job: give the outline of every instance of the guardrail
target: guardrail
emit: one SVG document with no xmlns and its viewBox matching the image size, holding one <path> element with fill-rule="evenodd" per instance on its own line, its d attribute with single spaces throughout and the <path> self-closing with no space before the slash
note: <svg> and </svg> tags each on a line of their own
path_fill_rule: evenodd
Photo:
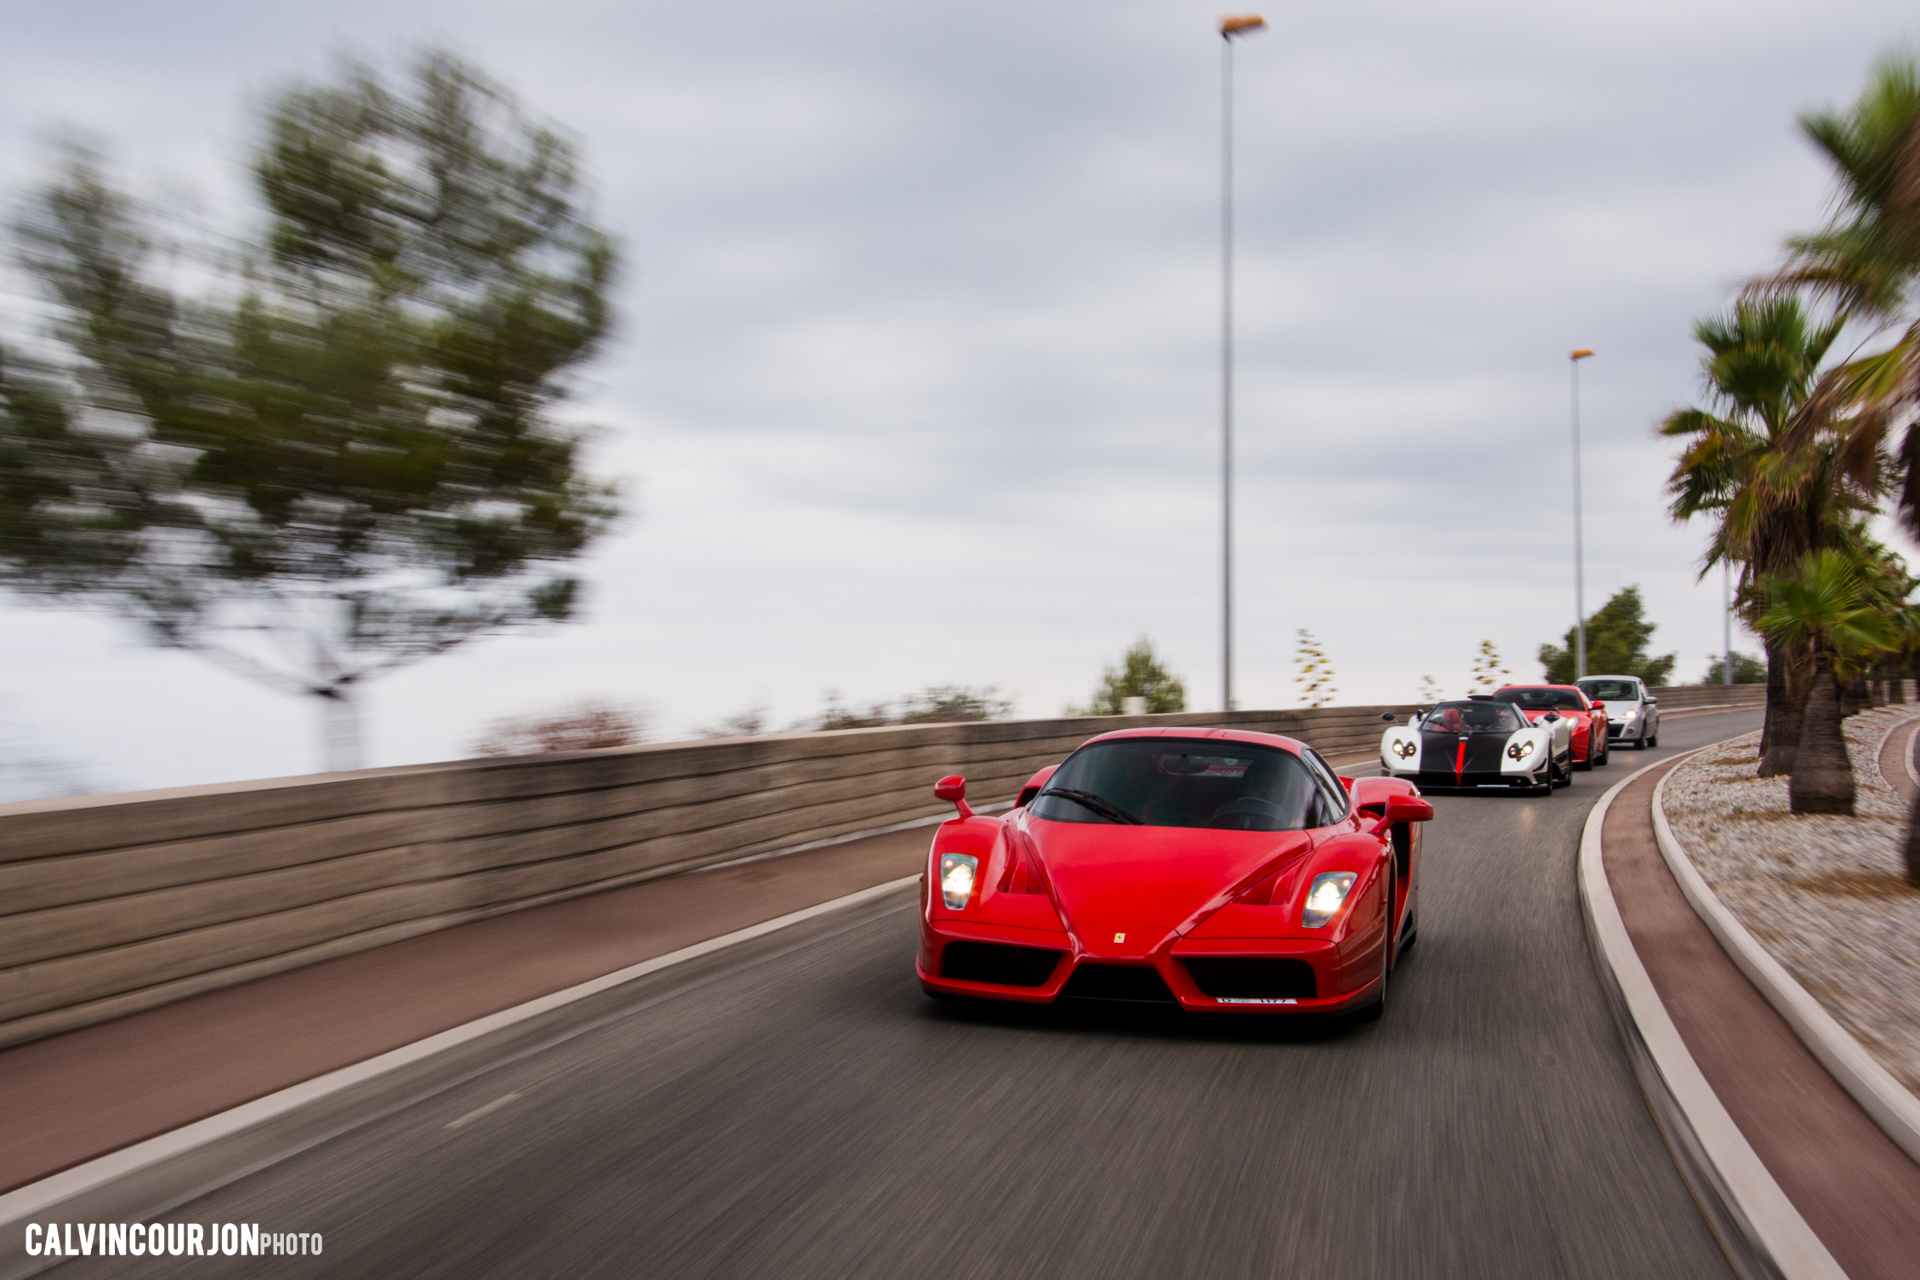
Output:
<svg viewBox="0 0 1920 1280">
<path fill-rule="evenodd" d="M 965 773 L 975 802 L 1010 801 L 1021 783 L 1088 737 L 1120 727 L 1224 726 L 1288 734 L 1330 755 L 1374 750 L 1387 712 L 1403 719 L 1413 705 L 931 725 L 678 743 L 568 754 L 468 761 L 153 792 L 0 805 L 0 1046 L 34 1039 L 234 983 L 500 913 L 725 861 L 935 817 L 947 808 L 932 799 L 931 783 L 944 773 Z"/>
</svg>

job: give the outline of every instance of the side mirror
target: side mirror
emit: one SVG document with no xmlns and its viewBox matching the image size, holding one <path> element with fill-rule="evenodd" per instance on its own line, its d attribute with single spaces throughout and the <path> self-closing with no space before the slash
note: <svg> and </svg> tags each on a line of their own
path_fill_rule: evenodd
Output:
<svg viewBox="0 0 1920 1280">
<path fill-rule="evenodd" d="M 963 819 L 973 817 L 973 812 L 966 802 L 966 781 L 963 775 L 949 775 L 939 780 L 934 787 L 934 793 L 937 799 L 954 804 L 958 811 L 958 816 Z"/>
<path fill-rule="evenodd" d="M 1561 719 L 1557 712 L 1550 710 L 1543 716 L 1543 720 L 1549 722 L 1556 722 Z"/>
<path fill-rule="evenodd" d="M 1646 699 L 1647 705 L 1657 705 L 1658 699 L 1649 695 Z"/>
<path fill-rule="evenodd" d="M 1393 722 L 1396 718 L 1393 713 L 1382 713 L 1380 717 L 1381 721 L 1389 723 Z"/>
<path fill-rule="evenodd" d="M 1383 814 L 1373 828 L 1373 834 L 1379 834 L 1394 825 L 1404 822 L 1426 822 L 1434 818 L 1434 811 L 1430 802 L 1417 797 L 1405 795 L 1391 795 L 1386 801 Z"/>
<path fill-rule="evenodd" d="M 1590 701 L 1590 705 L 1593 710 L 1604 710 L 1605 706 L 1605 702 L 1595 699 Z"/>
</svg>

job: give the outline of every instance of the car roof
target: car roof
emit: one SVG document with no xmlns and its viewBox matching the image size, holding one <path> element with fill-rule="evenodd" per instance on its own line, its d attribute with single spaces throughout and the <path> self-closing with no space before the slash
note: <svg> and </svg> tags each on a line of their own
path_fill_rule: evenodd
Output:
<svg viewBox="0 0 1920 1280">
<path fill-rule="evenodd" d="M 1501 686 L 1496 692 L 1504 691 L 1510 689 L 1551 689 L 1585 693 L 1577 685 L 1565 684 L 1531 683 L 1533 684 L 1509 684 Z M 1596 677 L 1582 677 L 1588 679 Z"/>
<path fill-rule="evenodd" d="M 1125 739 L 1152 739 L 1219 740 L 1225 742 L 1237 742 L 1281 748 L 1297 755 L 1304 749 L 1305 744 L 1296 739 L 1280 735 L 1247 730 L 1213 728 L 1208 726 L 1187 728 L 1154 728 L 1117 730 L 1088 739 L 1082 746 L 1095 742 Z"/>
<path fill-rule="evenodd" d="M 1614 675 L 1602 673 L 1595 673 L 1579 678 L 1583 680 L 1603 680 L 1632 681 L 1644 687 L 1644 682 L 1641 678 L 1628 675 Z"/>
</svg>

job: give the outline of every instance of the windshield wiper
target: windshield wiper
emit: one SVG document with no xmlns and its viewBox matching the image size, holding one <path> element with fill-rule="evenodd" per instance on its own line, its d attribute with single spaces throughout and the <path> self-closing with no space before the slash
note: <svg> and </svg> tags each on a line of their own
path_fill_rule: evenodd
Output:
<svg viewBox="0 0 1920 1280">
<path fill-rule="evenodd" d="M 1080 790 L 1067 788 L 1047 788 L 1040 793 L 1041 797 L 1058 796 L 1076 803 L 1111 821 L 1144 826 L 1143 820 L 1132 815 L 1096 794 Z"/>
</svg>

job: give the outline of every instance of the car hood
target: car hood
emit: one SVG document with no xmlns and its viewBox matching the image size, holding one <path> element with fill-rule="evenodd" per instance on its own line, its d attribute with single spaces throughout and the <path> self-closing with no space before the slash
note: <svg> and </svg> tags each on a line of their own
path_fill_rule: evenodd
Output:
<svg viewBox="0 0 1920 1280">
<path fill-rule="evenodd" d="M 1314 841 L 1310 832 L 1248 832 L 1190 828 L 1144 827 L 1035 820 L 1027 827 L 1064 920 L 1089 953 L 1113 959 L 1144 959 L 1176 932 L 1229 901 L 1231 897 L 1276 868 L 1310 852 Z"/>
</svg>

